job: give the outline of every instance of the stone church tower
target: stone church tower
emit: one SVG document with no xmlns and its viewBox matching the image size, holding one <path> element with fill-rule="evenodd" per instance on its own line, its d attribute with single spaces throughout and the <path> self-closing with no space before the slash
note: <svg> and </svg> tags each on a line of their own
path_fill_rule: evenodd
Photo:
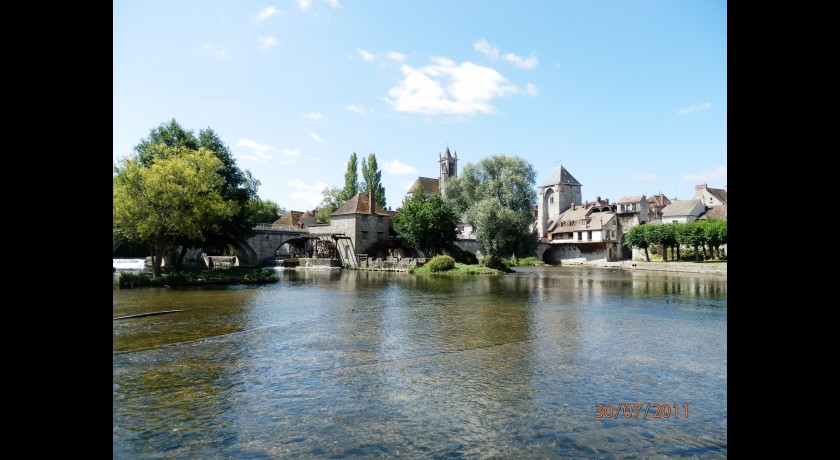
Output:
<svg viewBox="0 0 840 460">
<path fill-rule="evenodd" d="M 583 204 L 582 200 L 581 185 L 562 165 L 558 165 L 547 179 L 538 186 L 538 193 L 537 200 L 538 204 L 537 227 L 539 238 L 544 238 L 550 223 L 556 221 L 559 215 L 570 208 L 572 204 Z"/>
<path fill-rule="evenodd" d="M 454 158 L 450 153 L 449 148 L 447 147 L 444 155 L 439 156 L 440 169 L 439 184 L 439 189 L 442 195 L 445 194 L 445 185 L 448 180 L 457 176 L 457 152 L 455 152 Z"/>
</svg>

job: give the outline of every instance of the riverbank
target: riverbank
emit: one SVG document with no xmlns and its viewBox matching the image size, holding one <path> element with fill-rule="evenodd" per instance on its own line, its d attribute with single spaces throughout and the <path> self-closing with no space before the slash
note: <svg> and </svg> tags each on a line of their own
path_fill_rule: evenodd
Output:
<svg viewBox="0 0 840 460">
<path fill-rule="evenodd" d="M 702 262 L 698 263 L 681 261 L 677 262 L 651 262 L 632 260 L 609 262 L 602 260 L 597 261 L 587 262 L 578 265 L 591 266 L 605 268 L 633 270 L 656 271 L 690 273 L 711 274 L 727 276 L 727 262 Z"/>
</svg>

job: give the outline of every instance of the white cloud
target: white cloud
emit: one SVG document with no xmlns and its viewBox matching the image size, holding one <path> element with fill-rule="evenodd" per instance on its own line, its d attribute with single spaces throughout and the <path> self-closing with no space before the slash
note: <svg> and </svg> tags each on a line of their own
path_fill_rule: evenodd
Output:
<svg viewBox="0 0 840 460">
<path fill-rule="evenodd" d="M 300 115 L 304 118 L 306 118 L 314 120 L 320 120 L 324 117 L 321 113 L 313 112 L 310 113 L 303 113 Z"/>
<path fill-rule="evenodd" d="M 405 60 L 406 56 L 405 54 L 399 52 L 393 51 L 391 51 L 387 53 L 387 57 L 392 60 L 399 62 L 403 62 Z"/>
<path fill-rule="evenodd" d="M 300 180 L 293 180 L 287 184 L 295 190 L 289 194 L 293 200 L 297 200 L 305 202 L 313 208 L 317 206 L 323 199 L 322 191 L 329 185 L 321 181 L 311 184 L 307 184 Z"/>
<path fill-rule="evenodd" d="M 302 11 L 306 11 L 310 8 L 311 4 L 311 0 L 297 0 L 298 5 L 299 7 Z"/>
<path fill-rule="evenodd" d="M 536 67 L 538 63 L 538 60 L 534 54 L 527 58 L 523 58 L 513 53 L 507 53 L 503 56 L 503 60 L 514 63 L 518 68 L 532 69 Z"/>
<path fill-rule="evenodd" d="M 331 7 L 336 8 L 340 7 L 339 1 L 337 0 L 326 0 L 326 1 Z"/>
<path fill-rule="evenodd" d="M 707 101 L 706 103 L 699 105 L 692 106 L 684 108 L 678 110 L 678 115 L 685 115 L 694 112 L 706 110 L 711 108 L 711 104 Z"/>
<path fill-rule="evenodd" d="M 250 139 L 242 138 L 237 142 L 236 147 L 240 147 L 237 150 L 236 156 L 241 159 L 262 162 L 267 162 L 273 160 L 273 156 L 269 152 L 275 149 L 274 147 L 266 144 L 260 144 Z"/>
<path fill-rule="evenodd" d="M 683 176 L 683 181 L 702 182 L 718 182 L 725 183 L 727 176 L 727 165 L 719 165 L 710 170 L 701 172 L 697 174 Z"/>
<path fill-rule="evenodd" d="M 258 21 L 262 21 L 280 12 L 281 11 L 272 6 L 268 6 L 262 10 L 257 14 L 257 19 Z"/>
<path fill-rule="evenodd" d="M 260 37 L 259 40 L 262 46 L 262 49 L 268 49 L 279 44 L 279 40 L 272 36 L 267 36 L 269 37 Z"/>
<path fill-rule="evenodd" d="M 651 181 L 656 179 L 655 175 L 651 173 L 641 173 L 643 174 L 632 175 L 630 176 L 632 180 L 641 181 Z"/>
<path fill-rule="evenodd" d="M 315 133 L 313 132 L 309 132 L 310 136 L 315 140 L 324 143 L 326 143 L 326 141 L 321 137 Z"/>
<path fill-rule="evenodd" d="M 362 115 L 363 115 L 370 112 L 370 110 L 366 109 L 363 105 L 359 104 L 358 105 L 354 104 L 350 104 L 345 107 L 346 110 Z"/>
<path fill-rule="evenodd" d="M 525 58 L 521 57 L 513 53 L 508 52 L 503 55 L 501 59 L 515 64 L 518 68 L 532 69 L 536 67 L 539 61 L 532 51 L 531 57 Z M 493 60 L 498 59 L 500 52 L 498 48 L 490 44 L 487 40 L 483 38 L 473 45 L 474 49 L 479 52 L 488 56 Z"/>
<path fill-rule="evenodd" d="M 284 149 L 282 153 L 284 156 L 291 157 L 296 157 L 301 155 L 300 151 L 296 149 Z"/>
<path fill-rule="evenodd" d="M 512 94 L 535 92 L 534 85 L 522 89 L 510 83 L 507 79 L 494 69 L 477 65 L 467 61 L 457 65 L 449 59 L 440 57 L 431 57 L 432 64 L 422 68 L 414 68 L 407 65 L 400 66 L 404 77 L 396 86 L 390 89 L 388 93 L 390 97 L 385 99 L 395 110 L 432 115 L 440 114 L 459 115 L 472 115 L 480 113 L 495 113 L 496 109 L 490 102 L 494 99 Z"/>
<path fill-rule="evenodd" d="M 485 39 L 481 39 L 473 45 L 475 50 L 484 54 L 494 59 L 498 59 L 499 49 L 489 44 Z"/>
<path fill-rule="evenodd" d="M 360 56 L 366 61 L 371 62 L 375 59 L 375 55 L 371 53 L 366 50 L 359 48 L 355 49 Z"/>
<path fill-rule="evenodd" d="M 419 171 L 414 167 L 403 163 L 398 160 L 393 160 L 391 161 L 387 161 L 382 164 L 382 170 L 389 174 L 398 175 L 415 174 Z"/>
</svg>

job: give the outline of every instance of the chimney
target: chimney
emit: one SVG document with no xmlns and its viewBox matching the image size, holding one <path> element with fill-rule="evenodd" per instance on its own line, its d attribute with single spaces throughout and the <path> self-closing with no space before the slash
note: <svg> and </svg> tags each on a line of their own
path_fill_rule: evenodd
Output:
<svg viewBox="0 0 840 460">
<path fill-rule="evenodd" d="M 369 206 L 369 214 L 373 215 L 374 213 L 375 202 L 374 197 L 375 199 L 375 193 L 373 189 L 368 190 Z"/>
<path fill-rule="evenodd" d="M 572 209 L 573 211 L 576 210 L 576 206 L 574 202 L 572 204 Z"/>
</svg>

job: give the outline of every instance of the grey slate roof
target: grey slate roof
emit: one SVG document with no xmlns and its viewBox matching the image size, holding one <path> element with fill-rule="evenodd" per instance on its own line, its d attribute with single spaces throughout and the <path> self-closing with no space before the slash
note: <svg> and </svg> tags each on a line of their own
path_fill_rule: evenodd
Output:
<svg viewBox="0 0 840 460">
<path fill-rule="evenodd" d="M 558 165 L 553 171 L 549 177 L 540 184 L 540 187 L 550 186 L 558 184 L 582 186 L 562 165 Z"/>
<path fill-rule="evenodd" d="M 698 199 L 692 199 L 690 200 L 674 200 L 668 205 L 662 209 L 662 217 L 671 216 L 688 216 L 698 203 L 702 203 L 702 200 Z M 702 214 L 702 206 L 700 212 Z"/>
<path fill-rule="evenodd" d="M 708 209 L 699 219 L 706 219 L 727 220 L 727 205 L 723 204 L 718 206 L 710 207 Z"/>
</svg>

